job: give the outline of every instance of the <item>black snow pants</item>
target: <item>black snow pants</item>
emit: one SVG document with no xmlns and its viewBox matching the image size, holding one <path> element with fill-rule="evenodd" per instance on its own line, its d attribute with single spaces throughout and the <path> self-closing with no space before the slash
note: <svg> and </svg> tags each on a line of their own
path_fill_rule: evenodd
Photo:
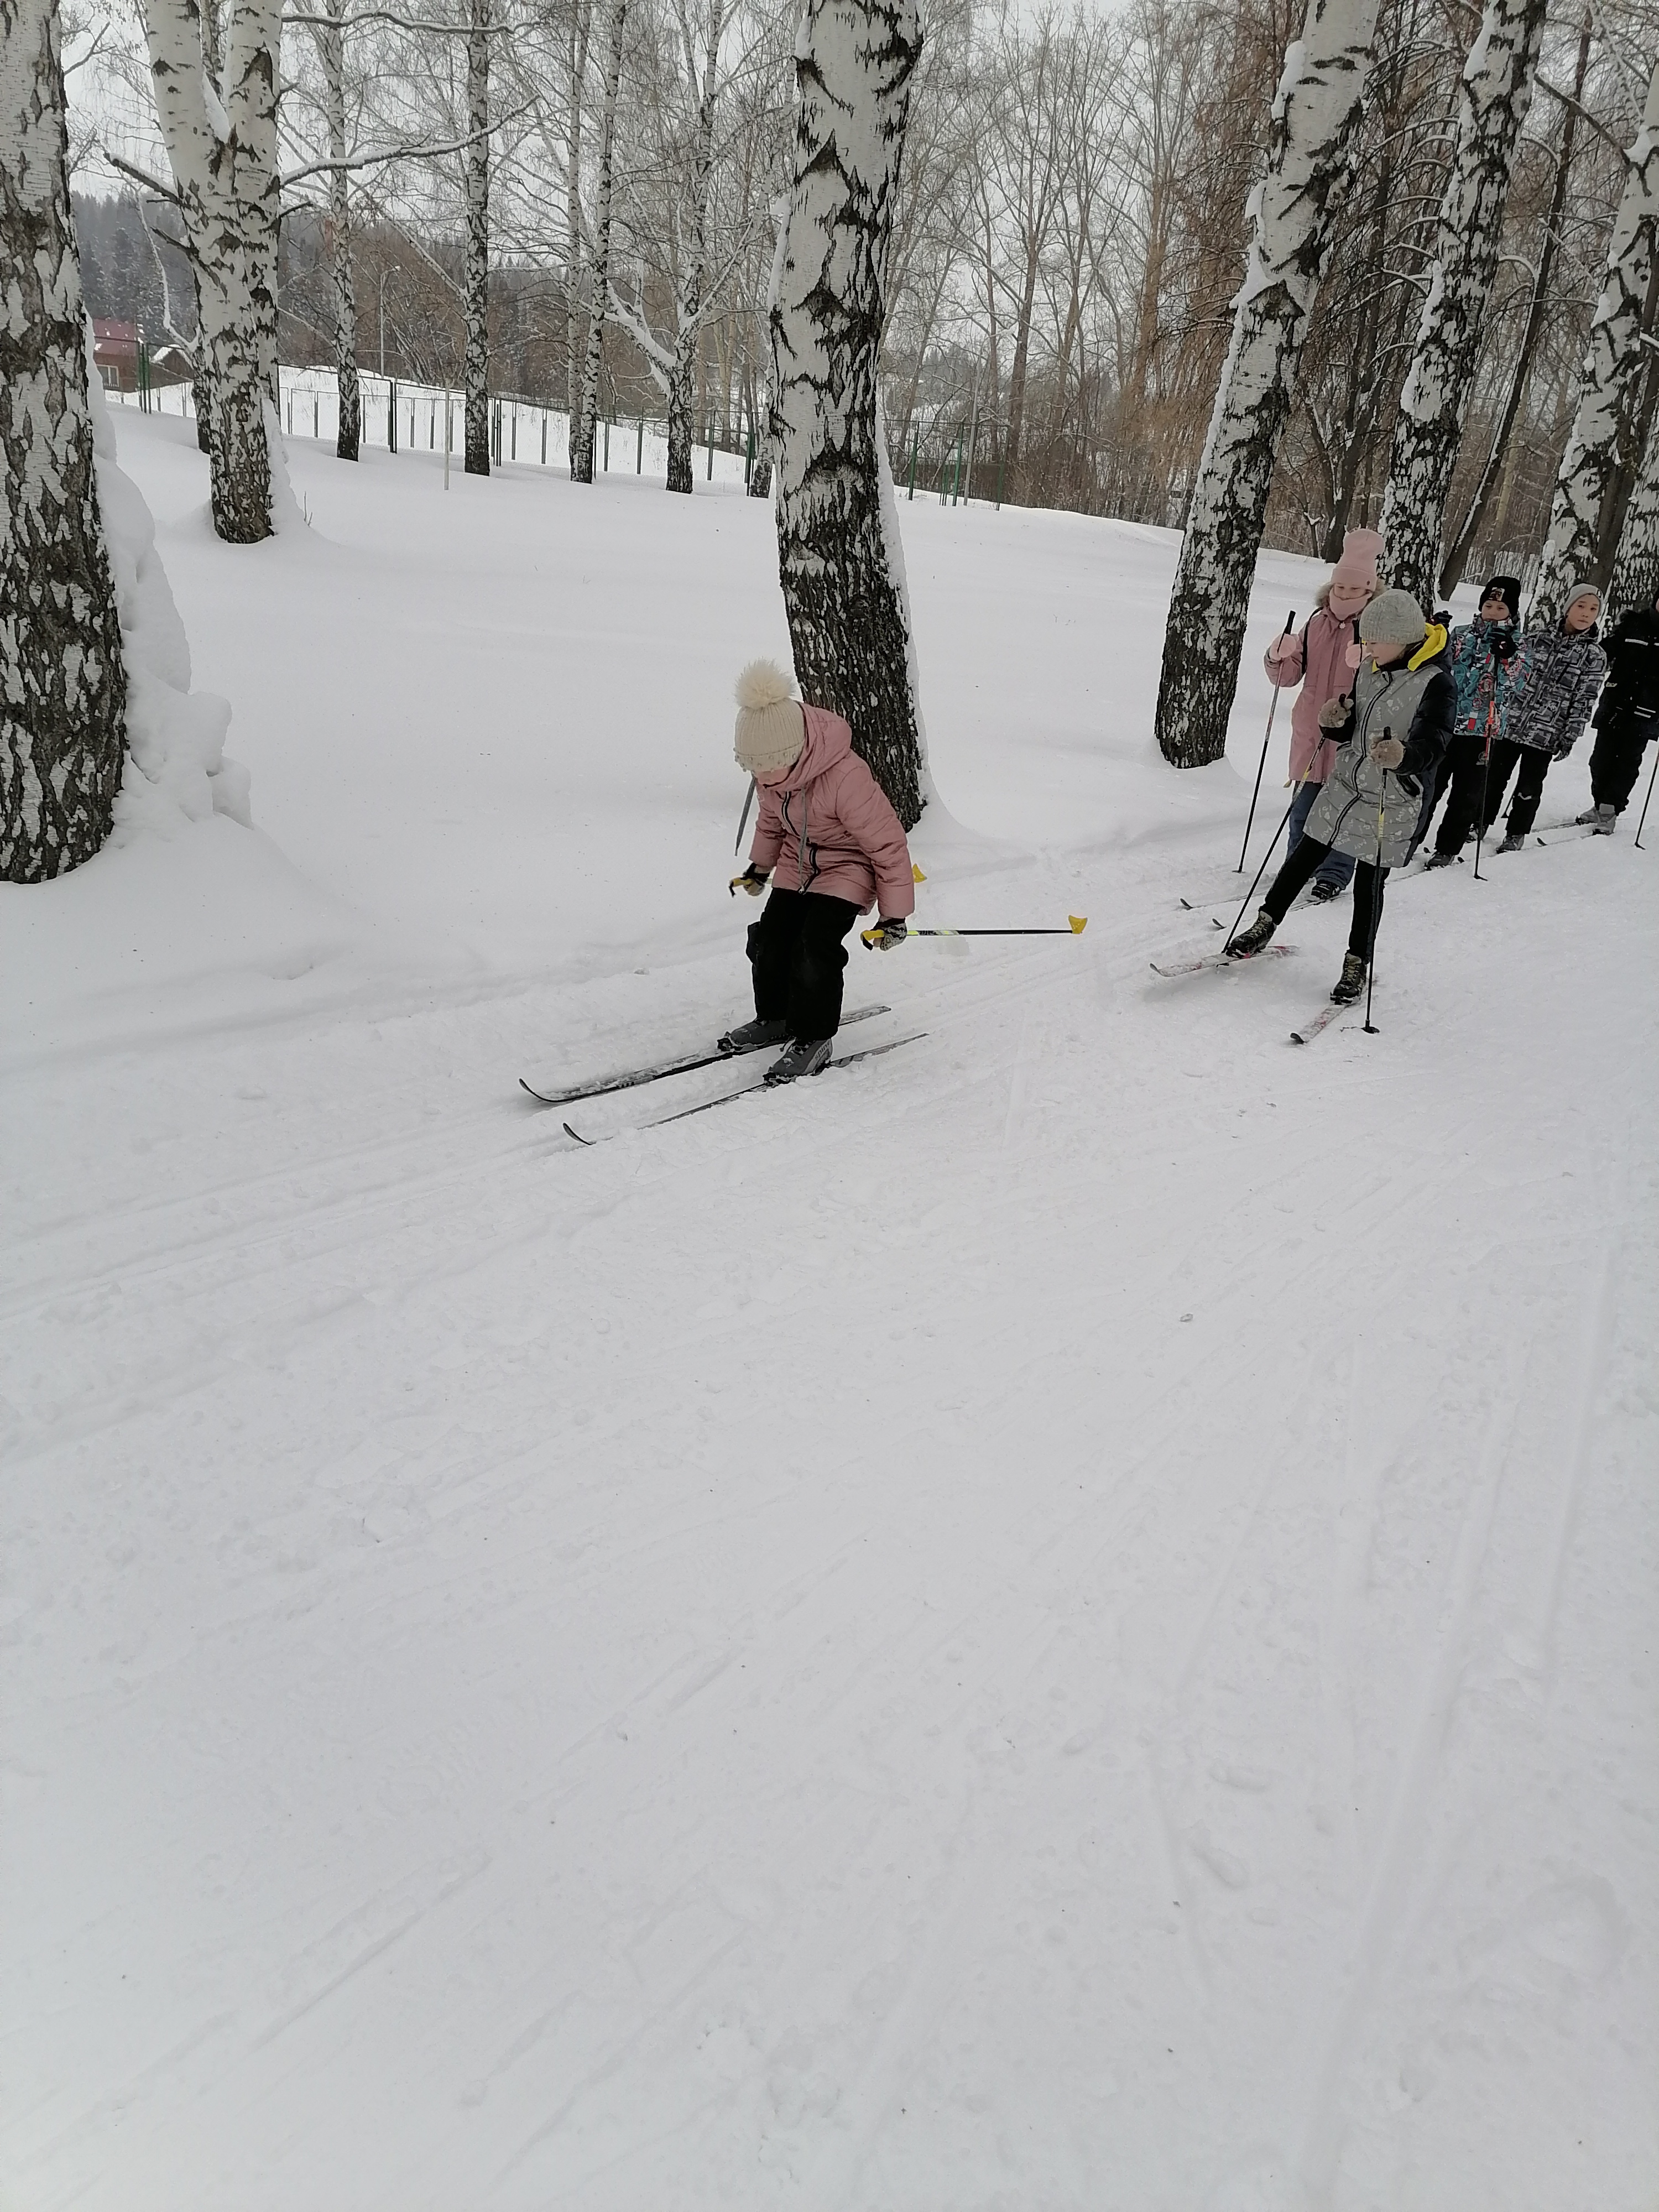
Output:
<svg viewBox="0 0 1659 2212">
<path fill-rule="evenodd" d="M 1545 781 L 1553 757 L 1548 751 L 1504 738 L 1494 741 L 1487 781 L 1486 810 L 1481 826 L 1483 835 L 1491 830 L 1498 817 L 1510 775 L 1519 764 L 1514 797 L 1510 806 L 1507 825 L 1510 834 L 1523 836 L 1529 832 L 1536 817 Z"/>
<path fill-rule="evenodd" d="M 816 1040 L 833 1036 L 839 1028 L 847 950 L 843 941 L 859 918 L 860 909 L 849 902 L 812 891 L 799 892 L 773 888 L 759 920 L 748 931 L 748 956 L 752 964 L 755 1010 L 758 1019 L 787 1021 L 792 1038 Z"/>
<path fill-rule="evenodd" d="M 1356 866 L 1353 879 L 1353 902 L 1348 950 L 1364 959 L 1368 959 L 1375 939 L 1375 929 L 1380 920 L 1388 869 L 1361 860 Z M 1297 894 L 1315 875 L 1332 848 L 1304 835 L 1276 876 L 1261 903 L 1277 923 L 1281 923 Z"/>
<path fill-rule="evenodd" d="M 1488 823 L 1496 810 L 1491 796 L 1498 772 L 1498 749 L 1507 741 L 1493 738 L 1490 764 L 1487 761 L 1485 734 L 1457 739 L 1457 755 L 1452 767 L 1449 792 L 1435 842 L 1437 853 L 1454 858 L 1462 849 L 1481 812 L 1483 796 L 1492 808 L 1486 817 Z"/>
<path fill-rule="evenodd" d="M 1598 732 L 1590 762 L 1592 799 L 1597 805 L 1611 804 L 1618 812 L 1623 812 L 1639 774 L 1646 743 L 1656 730 L 1653 721 L 1636 723 L 1621 720 Z"/>
</svg>

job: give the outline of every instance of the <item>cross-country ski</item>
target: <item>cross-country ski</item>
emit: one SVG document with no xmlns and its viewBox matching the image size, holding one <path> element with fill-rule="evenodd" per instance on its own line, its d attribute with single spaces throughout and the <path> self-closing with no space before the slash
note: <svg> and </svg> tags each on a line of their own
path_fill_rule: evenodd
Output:
<svg viewBox="0 0 1659 2212">
<path fill-rule="evenodd" d="M 21 2212 L 1656 2212 L 1659 1220 L 1659 9 L 1082 0 L 1064 9 L 467 0 L 457 9 L 11 2 L 0 70 L 0 842 L 1 2197 Z"/>
<path fill-rule="evenodd" d="M 543 1091 L 521 1077 L 521 1087 L 539 1103 L 549 1106 L 561 1105 L 630 1088 L 648 1085 L 767 1048 L 769 1040 L 757 1039 L 687 1055 L 593 1080 L 558 1091 Z M 848 1011 L 841 1017 L 843 1024 L 860 1022 L 891 1010 L 884 1005 L 873 1005 Z"/>
<path fill-rule="evenodd" d="M 1152 971 L 1162 977 L 1175 978 L 1213 969 L 1230 970 L 1244 963 L 1223 951 L 1182 959 L 1167 958 L 1150 963 Z M 1295 952 L 1296 947 L 1287 945 L 1276 945 L 1267 949 L 1273 958 L 1288 957 Z"/>
<path fill-rule="evenodd" d="M 714 1110 L 757 1091 L 772 1091 L 784 1087 L 764 1075 L 709 1099 L 596 1137 L 585 1135 L 567 1121 L 562 1125 L 566 1133 L 586 1148 L 608 1138 L 661 1127 Z M 926 1032 L 917 1032 L 826 1061 L 814 1074 L 831 1073 L 888 1054 L 907 1043 L 918 1041 Z"/>
</svg>

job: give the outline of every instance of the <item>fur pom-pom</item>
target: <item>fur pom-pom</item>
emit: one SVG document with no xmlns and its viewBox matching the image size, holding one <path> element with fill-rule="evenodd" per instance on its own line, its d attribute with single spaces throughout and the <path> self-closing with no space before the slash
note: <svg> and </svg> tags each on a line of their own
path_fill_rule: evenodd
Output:
<svg viewBox="0 0 1659 2212">
<path fill-rule="evenodd" d="M 794 688 L 792 677 L 772 661 L 759 659 L 745 666 L 736 681 L 735 696 L 738 707 L 745 711 L 757 712 L 793 699 Z"/>
</svg>

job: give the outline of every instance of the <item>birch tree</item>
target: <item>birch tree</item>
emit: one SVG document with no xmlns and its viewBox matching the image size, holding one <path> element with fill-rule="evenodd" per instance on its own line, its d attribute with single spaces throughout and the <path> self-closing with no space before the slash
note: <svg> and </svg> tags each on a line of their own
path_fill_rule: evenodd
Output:
<svg viewBox="0 0 1659 2212">
<path fill-rule="evenodd" d="M 1659 416 L 1657 412 L 1649 431 L 1640 471 L 1627 505 L 1613 562 L 1607 594 L 1608 615 L 1615 619 L 1632 610 L 1651 610 L 1659 599 Z"/>
<path fill-rule="evenodd" d="M 1574 580 L 1603 581 L 1607 498 L 1620 466 L 1629 466 L 1633 444 L 1641 438 L 1636 410 L 1644 373 L 1646 310 L 1656 275 L 1656 226 L 1659 222 L 1659 69 L 1656 65 L 1650 79 L 1640 125 L 1626 154 L 1625 179 L 1607 250 L 1606 267 L 1580 376 L 1576 411 L 1558 474 L 1531 615 L 1553 623 L 1559 617 L 1565 592 Z"/>
<path fill-rule="evenodd" d="M 92 857 L 107 837 L 123 769 L 126 684 L 121 641 L 95 482 L 83 304 L 67 182 L 67 138 L 57 8 L 52 0 L 0 0 L 0 878 L 20 884 L 51 879 Z"/>
<path fill-rule="evenodd" d="M 489 404 L 489 258 L 490 158 L 490 0 L 471 0 L 466 54 L 469 142 L 465 156 L 466 204 L 465 402 L 465 471 L 488 477 L 490 468 Z"/>
<path fill-rule="evenodd" d="M 642 352 L 667 405 L 667 490 L 689 495 L 693 491 L 692 388 L 703 330 L 719 300 L 726 271 L 709 281 L 709 205 L 715 155 L 714 134 L 720 45 L 730 12 L 726 0 L 706 0 L 696 21 L 685 0 L 675 0 L 674 13 L 680 83 L 665 88 L 668 100 L 655 105 L 659 118 L 672 121 L 664 108 L 682 102 L 689 111 L 679 189 L 662 207 L 660 191 L 652 195 L 668 234 L 665 261 L 679 264 L 673 279 L 674 324 L 672 343 L 659 338 L 648 322 L 643 295 L 629 304 L 610 285 L 611 310 Z M 648 226 L 635 214 L 630 225 L 636 234 Z M 734 260 L 744 249 L 740 240 L 731 258 Z"/>
<path fill-rule="evenodd" d="M 1244 281 L 1235 300 L 1232 337 L 1215 402 L 1177 568 L 1165 636 L 1156 728 L 1164 757 L 1178 768 L 1204 765 L 1224 757 L 1255 568 L 1276 452 L 1290 409 L 1311 311 L 1328 259 L 1333 222 L 1351 178 L 1352 139 L 1361 112 L 1378 0 L 1310 0 L 1301 38 L 1288 48 L 1273 106 L 1267 173 L 1250 193 L 1247 211 L 1251 230 Z"/>
<path fill-rule="evenodd" d="M 198 0 L 147 0 L 147 33 L 158 113 L 198 276 L 202 343 L 207 356 L 211 397 L 210 441 L 212 515 L 216 533 L 231 543 L 255 543 L 270 534 L 270 464 L 264 410 L 276 392 L 276 224 L 280 194 L 276 127 L 280 0 L 228 0 L 218 18 L 222 65 L 216 78 L 210 70 Z"/>
<path fill-rule="evenodd" d="M 773 442 L 781 575 L 798 676 L 805 696 L 848 720 L 856 744 L 908 829 L 921 817 L 922 765 L 909 620 L 888 532 L 892 491 L 878 425 L 877 375 L 885 313 L 887 260 L 912 80 L 921 47 L 915 0 L 807 0 L 795 53 L 799 104 L 792 177 L 769 327 L 774 359 Z"/>
<path fill-rule="evenodd" d="M 1413 353 L 1398 406 L 1381 525 L 1387 576 L 1393 585 L 1410 591 L 1425 607 L 1432 606 L 1446 508 L 1498 263 L 1516 146 L 1529 104 L 1544 24 L 1545 0 L 1486 0 L 1480 27 L 1464 64 L 1460 88 L 1456 143 L 1440 206 L 1436 248 Z"/>
<path fill-rule="evenodd" d="M 579 393 L 570 417 L 569 447 L 571 481 L 591 483 L 593 480 L 603 338 L 609 299 L 617 108 L 629 0 L 611 0 L 602 103 L 592 265 L 589 273 L 589 316 L 587 337 Z"/>
<path fill-rule="evenodd" d="M 337 457 L 355 462 L 360 457 L 361 402 L 356 360 L 356 315 L 349 182 L 345 64 L 345 0 L 320 0 L 322 15 L 311 25 L 323 82 L 324 107 L 331 166 L 328 173 L 330 255 L 333 291 L 335 361 L 338 396 Z"/>
<path fill-rule="evenodd" d="M 1543 324 L 1559 240 L 1573 157 L 1577 126 L 1590 53 L 1591 26 L 1587 16 L 1579 39 L 1571 100 L 1565 105 L 1561 139 L 1522 330 L 1486 462 L 1463 523 L 1444 552 L 1439 579 L 1440 597 L 1447 601 L 1462 580 L 1470 550 L 1480 536 L 1494 499 L 1511 437 L 1525 394 Z"/>
</svg>

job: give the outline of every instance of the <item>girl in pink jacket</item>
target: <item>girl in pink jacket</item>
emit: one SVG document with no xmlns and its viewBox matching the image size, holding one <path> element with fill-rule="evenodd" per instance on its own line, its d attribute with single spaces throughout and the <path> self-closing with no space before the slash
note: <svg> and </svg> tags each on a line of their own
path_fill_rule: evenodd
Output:
<svg viewBox="0 0 1659 2212">
<path fill-rule="evenodd" d="M 791 678 L 771 663 L 758 661 L 744 669 L 737 684 L 736 760 L 755 778 L 759 811 L 749 866 L 732 884 L 759 897 L 772 878 L 771 895 L 761 918 L 747 933 L 757 1017 L 719 1038 L 720 1050 L 736 1053 L 775 1043 L 788 1047 L 766 1074 L 770 1084 L 816 1073 L 830 1062 L 841 1015 L 846 938 L 862 913 L 877 904 L 880 918 L 873 942 L 884 951 L 902 944 L 915 903 L 913 868 L 902 827 L 866 763 L 853 750 L 849 724 L 828 710 L 795 700 Z"/>
<path fill-rule="evenodd" d="M 1358 643 L 1358 617 L 1380 587 L 1376 565 L 1382 542 L 1376 532 L 1358 530 L 1346 532 L 1342 554 L 1328 584 L 1317 593 L 1316 611 L 1299 636 L 1281 635 L 1267 652 L 1267 676 L 1278 688 L 1303 687 L 1292 709 L 1290 774 L 1297 790 L 1289 815 L 1287 859 L 1301 840 L 1306 820 L 1331 769 L 1337 747 L 1319 718 L 1327 702 L 1350 694 L 1354 676 L 1346 657 L 1347 648 Z M 1314 876 L 1310 895 L 1318 902 L 1336 897 L 1352 878 L 1355 862 L 1334 850 Z"/>
</svg>

